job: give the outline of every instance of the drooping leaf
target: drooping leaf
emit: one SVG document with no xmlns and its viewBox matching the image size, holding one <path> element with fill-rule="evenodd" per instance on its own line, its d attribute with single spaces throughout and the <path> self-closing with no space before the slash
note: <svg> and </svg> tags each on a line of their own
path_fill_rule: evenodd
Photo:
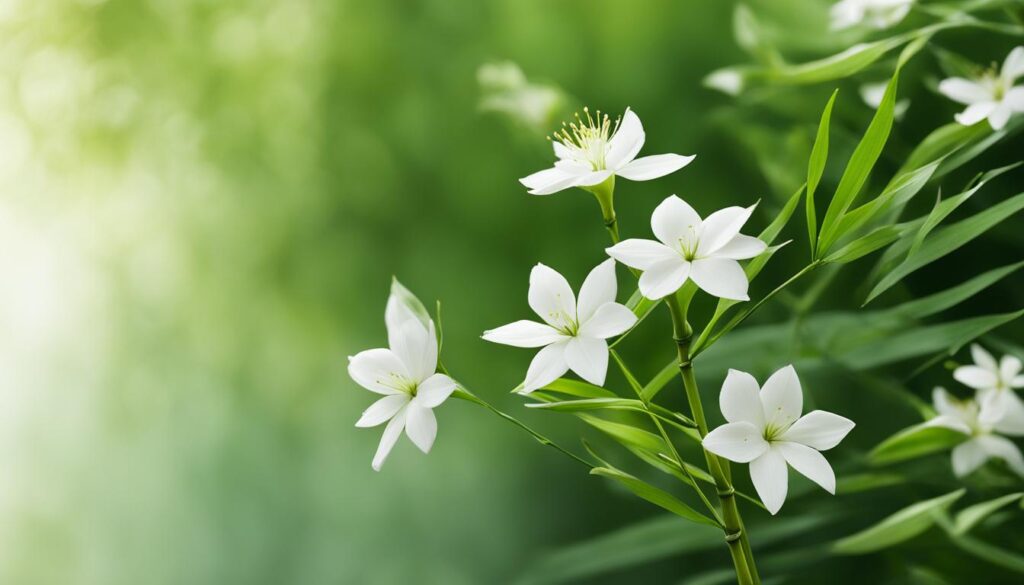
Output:
<svg viewBox="0 0 1024 585">
<path fill-rule="evenodd" d="M 969 438 L 964 434 L 945 427 L 931 426 L 926 423 L 922 423 L 917 425 L 904 429 L 886 439 L 874 448 L 868 455 L 869 461 L 876 465 L 890 464 L 950 449 Z"/>
<path fill-rule="evenodd" d="M 1024 492 L 1017 492 L 976 504 L 965 508 L 956 514 L 954 521 L 954 530 L 957 535 L 962 535 L 967 533 L 975 526 L 993 513 L 1006 506 L 1021 501 L 1024 496 Z"/>
<path fill-rule="evenodd" d="M 617 481 L 639 497 L 681 517 L 695 523 L 718 527 L 719 525 L 715 520 L 697 511 L 674 496 L 663 490 L 647 483 L 627 473 L 617 469 L 605 467 L 598 467 L 591 470 L 591 474 L 609 478 Z"/>
<path fill-rule="evenodd" d="M 865 530 L 836 541 L 832 546 L 832 551 L 837 554 L 852 555 L 869 553 L 893 546 L 919 535 L 935 524 L 935 514 L 947 508 L 964 494 L 966 490 L 962 489 L 939 497 L 919 502 L 901 510 Z"/>
</svg>

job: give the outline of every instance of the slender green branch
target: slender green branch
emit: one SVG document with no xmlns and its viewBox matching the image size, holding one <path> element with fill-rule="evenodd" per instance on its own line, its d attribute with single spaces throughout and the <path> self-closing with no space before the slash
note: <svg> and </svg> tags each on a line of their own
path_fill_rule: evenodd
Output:
<svg viewBox="0 0 1024 585">
<path fill-rule="evenodd" d="M 553 448 L 577 462 L 585 466 L 589 469 L 594 469 L 594 465 L 581 457 L 573 453 L 514 417 L 502 411 L 497 408 L 460 385 L 460 389 L 456 391 L 453 396 L 484 407 L 498 416 L 510 422 L 528 433 L 536 440 L 542 444 Z"/>
<path fill-rule="evenodd" d="M 725 538 L 728 545 L 740 585 L 758 585 L 760 581 L 747 536 L 736 501 L 735 491 L 719 458 L 705 449 L 704 451 L 710 473 L 714 479 L 722 509 L 725 531 Z M 708 429 L 693 369 L 690 347 L 693 332 L 687 320 L 686 315 L 691 294 L 680 299 L 673 294 L 666 298 L 666 303 L 669 308 L 673 325 L 673 335 L 676 343 L 679 367 L 692 417 L 697 424 L 701 439 L 707 435 Z"/>
</svg>

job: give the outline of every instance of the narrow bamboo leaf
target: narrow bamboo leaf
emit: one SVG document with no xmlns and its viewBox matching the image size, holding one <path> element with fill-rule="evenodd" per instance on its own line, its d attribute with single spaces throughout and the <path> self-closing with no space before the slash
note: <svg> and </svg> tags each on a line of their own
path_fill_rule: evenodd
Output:
<svg viewBox="0 0 1024 585">
<path fill-rule="evenodd" d="M 878 445 L 869 453 L 868 458 L 872 464 L 881 465 L 894 463 L 950 449 L 969 438 L 964 434 L 944 427 L 929 426 L 926 422 L 904 429 L 886 439 Z"/>
<path fill-rule="evenodd" d="M 899 224 L 882 226 L 856 239 L 840 249 L 828 255 L 823 261 L 827 263 L 849 263 L 890 244 L 902 236 L 906 228 Z"/>
<path fill-rule="evenodd" d="M 794 212 L 799 202 L 805 187 L 801 185 L 789 198 L 775 218 L 771 222 L 757 237 L 770 246 L 788 223 Z"/>
<path fill-rule="evenodd" d="M 993 329 L 1018 318 L 1024 314 L 1024 310 L 1014 312 L 976 317 L 920 328 L 891 335 L 854 348 L 837 358 L 851 368 L 857 370 L 867 369 L 941 351 L 953 353 L 974 339 Z"/>
<path fill-rule="evenodd" d="M 990 270 L 956 286 L 894 307 L 883 312 L 885 316 L 900 319 L 921 319 L 945 310 L 971 298 L 1008 276 L 1019 270 L 1024 265 L 1023 261 L 1017 263 Z"/>
<path fill-rule="evenodd" d="M 935 524 L 935 514 L 947 508 L 964 494 L 966 490 L 962 489 L 942 496 L 914 504 L 888 517 L 879 523 L 860 532 L 836 541 L 831 548 L 834 553 L 848 555 L 864 554 L 890 547 L 910 539 L 922 533 Z"/>
<path fill-rule="evenodd" d="M 921 167 L 945 157 L 961 149 L 966 145 L 991 132 L 989 125 L 981 124 L 966 126 L 954 122 L 940 127 L 930 133 L 909 155 L 901 168 L 900 173 L 904 173 L 908 170 Z M 940 171 L 937 175 L 941 176 L 945 173 Z"/>
<path fill-rule="evenodd" d="M 951 540 L 957 547 L 987 562 L 1018 573 L 1024 573 L 1024 557 L 1018 554 L 977 539 L 968 535 L 958 536 L 952 535 Z"/>
<path fill-rule="evenodd" d="M 885 211 L 892 208 L 901 208 L 907 203 L 926 185 L 940 164 L 941 160 L 903 174 L 897 175 L 885 188 L 879 196 L 843 215 L 836 228 L 836 240 L 853 232 L 879 216 Z"/>
<path fill-rule="evenodd" d="M 855 475 L 845 476 L 837 480 L 836 489 L 837 494 L 848 494 L 864 492 L 904 484 L 908 481 L 906 477 L 895 473 L 863 473 Z"/>
<path fill-rule="evenodd" d="M 582 398 L 618 398 L 615 394 L 608 390 L 592 384 L 578 380 L 560 378 L 546 386 L 541 390 L 545 390 Z"/>
<path fill-rule="evenodd" d="M 679 375 L 679 367 L 677 359 L 674 359 L 667 364 L 644 386 L 643 391 L 644 398 L 649 401 L 653 399 L 667 384 Z"/>
<path fill-rule="evenodd" d="M 591 398 L 587 399 L 565 401 L 526 403 L 527 408 L 542 410 L 548 410 L 560 412 L 576 412 L 596 410 L 625 410 L 645 412 L 643 405 L 639 400 L 620 398 Z"/>
<path fill-rule="evenodd" d="M 890 38 L 868 43 L 859 44 L 837 54 L 826 58 L 801 64 L 781 67 L 767 73 L 766 77 L 772 82 L 791 84 L 811 84 L 845 78 L 872 64 L 890 51 L 913 38 L 909 35 L 900 35 Z"/>
<path fill-rule="evenodd" d="M 879 157 L 891 131 L 894 115 L 894 108 L 898 83 L 899 72 L 898 69 L 890 81 L 882 100 L 868 128 L 849 161 L 834 195 L 827 209 L 821 228 L 818 250 L 818 256 L 824 255 L 839 236 L 835 228 L 862 188 Z"/>
<path fill-rule="evenodd" d="M 586 423 L 603 432 L 618 442 L 629 447 L 634 447 L 657 453 L 665 452 L 666 448 L 662 438 L 650 432 L 628 424 L 610 421 L 586 414 L 577 415 Z"/>
<path fill-rule="evenodd" d="M 965 508 L 956 514 L 954 521 L 954 532 L 958 535 L 964 535 L 984 519 L 1005 506 L 1021 501 L 1024 496 L 1024 492 L 1017 492 L 976 504 Z"/>
<path fill-rule="evenodd" d="M 1024 208 L 1024 193 L 1021 193 L 957 223 L 936 231 L 934 235 L 923 242 L 914 255 L 910 256 L 883 277 L 870 292 L 866 301 L 867 303 L 908 275 L 938 259 L 956 250 L 979 236 L 989 229 L 1015 214 Z"/>
<path fill-rule="evenodd" d="M 711 526 L 720 526 L 713 519 L 695 510 L 672 495 L 629 474 L 613 468 L 599 467 L 591 470 L 591 474 L 609 478 L 619 482 L 636 495 L 683 518 L 699 524 L 703 524 Z"/>
<path fill-rule="evenodd" d="M 835 89 L 832 94 L 821 116 L 815 142 L 809 159 L 805 203 L 808 235 L 813 258 L 817 243 L 817 224 L 814 194 L 822 176 L 827 162 L 829 143 L 829 131 L 831 112 L 839 89 Z"/>
</svg>

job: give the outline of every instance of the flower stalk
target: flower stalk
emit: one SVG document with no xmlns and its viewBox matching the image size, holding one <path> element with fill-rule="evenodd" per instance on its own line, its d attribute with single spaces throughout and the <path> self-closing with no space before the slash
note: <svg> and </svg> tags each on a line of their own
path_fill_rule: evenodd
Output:
<svg viewBox="0 0 1024 585">
<path fill-rule="evenodd" d="M 759 585 L 760 581 L 753 558 L 749 542 L 736 501 L 735 492 L 723 463 L 717 456 L 705 450 L 705 455 L 709 471 L 714 480 L 722 510 L 725 536 L 740 585 Z M 670 311 L 673 325 L 673 335 L 677 347 L 679 367 L 691 413 L 702 439 L 708 434 L 708 427 L 696 381 L 690 354 L 690 347 L 693 331 L 687 320 L 687 311 L 692 292 L 687 292 L 684 288 L 679 294 L 666 296 L 666 303 Z"/>
<path fill-rule="evenodd" d="M 611 175 L 603 182 L 597 185 L 584 188 L 594 195 L 600 206 L 604 225 L 610 236 L 613 244 L 617 244 L 620 240 L 616 216 L 614 206 L 615 175 Z"/>
</svg>

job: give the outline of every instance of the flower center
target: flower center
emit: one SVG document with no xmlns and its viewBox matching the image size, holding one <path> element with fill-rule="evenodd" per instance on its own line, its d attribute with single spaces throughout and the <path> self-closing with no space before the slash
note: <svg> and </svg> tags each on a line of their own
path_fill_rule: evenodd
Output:
<svg viewBox="0 0 1024 585">
<path fill-rule="evenodd" d="M 382 379 L 378 379 L 377 383 L 403 393 L 409 394 L 410 396 L 415 397 L 418 389 L 418 384 L 402 375 L 397 373 L 390 372 Z"/>
<path fill-rule="evenodd" d="M 616 119 L 614 126 L 608 114 L 602 114 L 599 109 L 593 117 L 588 108 L 584 106 L 582 118 L 577 112 L 573 122 L 563 122 L 560 130 L 548 139 L 558 140 L 573 153 L 573 158 L 582 163 L 590 164 L 593 170 L 604 170 L 606 166 L 605 159 L 608 149 L 609 140 L 616 133 L 621 119 Z"/>
<path fill-rule="evenodd" d="M 787 428 L 782 426 L 776 425 L 770 423 L 765 426 L 763 437 L 766 441 L 771 442 L 775 440 L 782 435 Z"/>
<path fill-rule="evenodd" d="M 549 323 L 553 324 L 558 331 L 568 336 L 573 337 L 577 335 L 579 329 L 579 325 L 576 318 L 563 311 L 553 311 L 548 313 Z"/>
<path fill-rule="evenodd" d="M 684 260 L 691 261 L 695 258 L 699 240 L 695 226 L 687 225 L 688 234 L 680 235 L 677 240 L 678 253 L 682 256 Z"/>
</svg>

